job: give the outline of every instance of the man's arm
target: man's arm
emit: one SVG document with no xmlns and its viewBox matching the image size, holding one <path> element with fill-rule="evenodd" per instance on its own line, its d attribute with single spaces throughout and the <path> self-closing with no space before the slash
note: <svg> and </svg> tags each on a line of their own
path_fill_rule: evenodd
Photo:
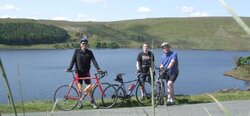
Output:
<svg viewBox="0 0 250 116">
<path fill-rule="evenodd" d="M 138 61 L 136 61 L 136 67 L 137 71 L 141 70 L 140 67 L 140 62 Z"/>
<path fill-rule="evenodd" d="M 136 67 L 137 71 L 141 71 L 141 66 L 140 68 L 141 63 L 140 65 L 141 59 L 141 55 L 139 54 L 141 54 L 140 52 L 137 56 L 136 63 Z"/>
<path fill-rule="evenodd" d="M 71 70 L 72 69 L 74 64 L 76 60 L 76 54 L 77 50 L 75 50 L 74 54 L 73 54 L 71 62 L 67 70 Z"/>
<path fill-rule="evenodd" d="M 99 72 L 100 68 L 92 52 L 91 53 L 91 60 L 95 67 Z"/>
</svg>

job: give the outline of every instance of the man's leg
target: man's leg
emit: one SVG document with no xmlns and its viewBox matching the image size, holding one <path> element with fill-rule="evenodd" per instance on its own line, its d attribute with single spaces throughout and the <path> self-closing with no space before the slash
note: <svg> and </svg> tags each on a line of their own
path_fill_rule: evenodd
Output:
<svg viewBox="0 0 250 116">
<path fill-rule="evenodd" d="M 82 96 L 82 84 L 81 83 L 77 83 L 77 89 L 79 93 L 80 99 Z"/>
<path fill-rule="evenodd" d="M 143 99 L 146 95 L 145 94 L 144 88 L 146 80 L 146 76 L 144 74 L 143 77 L 139 77 L 142 79 L 141 82 L 140 90 L 141 92 L 141 97 L 143 97 Z"/>
<path fill-rule="evenodd" d="M 142 84 L 140 88 L 141 93 L 141 97 L 144 97 L 145 95 L 144 89 L 145 81 L 142 81 Z"/>
<path fill-rule="evenodd" d="M 92 105 L 92 107 L 96 109 L 97 107 L 93 96 L 92 90 L 91 90 L 91 92 L 89 93 L 89 97 L 90 97 L 90 103 Z M 86 85 L 92 87 L 92 85 L 91 85 L 91 79 L 84 79 L 84 81 Z M 85 74 L 84 75 L 86 78 L 90 78 L 90 73 L 89 72 Z M 92 89 L 93 89 L 93 88 Z"/>
<path fill-rule="evenodd" d="M 173 105 L 174 103 L 174 83 L 177 78 L 178 74 L 179 73 L 169 76 L 169 80 L 167 81 L 168 89 L 168 94 L 169 92 L 168 97 L 168 103 L 170 103 L 166 105 Z"/>
<path fill-rule="evenodd" d="M 168 84 L 168 94 L 169 92 L 168 96 L 168 100 L 169 102 L 173 102 L 174 94 L 174 88 L 173 83 L 174 85 L 173 81 L 169 80 L 167 84 Z"/>
<path fill-rule="evenodd" d="M 81 77 L 80 77 L 78 73 L 75 74 L 75 75 L 77 79 L 78 79 L 79 79 L 77 82 L 76 81 L 77 89 L 79 93 L 80 99 L 82 96 L 82 80 L 80 79 L 78 78 L 83 78 Z"/>
</svg>

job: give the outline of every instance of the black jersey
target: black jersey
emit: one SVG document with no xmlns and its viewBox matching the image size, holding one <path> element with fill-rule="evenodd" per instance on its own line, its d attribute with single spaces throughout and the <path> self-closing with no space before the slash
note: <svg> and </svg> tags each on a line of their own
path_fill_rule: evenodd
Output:
<svg viewBox="0 0 250 116">
<path fill-rule="evenodd" d="M 141 52 L 138 54 L 137 61 L 139 62 L 140 68 L 143 73 L 145 73 L 149 72 L 149 68 L 151 67 L 151 61 L 155 62 L 154 61 L 154 54 L 152 52 L 148 51 L 148 53 Z"/>
<path fill-rule="evenodd" d="M 72 68 L 75 63 L 75 68 L 76 70 L 81 72 L 88 73 L 90 69 L 91 65 L 91 60 L 96 68 L 97 69 L 99 69 L 99 67 L 91 50 L 87 49 L 83 51 L 82 49 L 76 49 L 73 55 L 72 60 L 68 69 L 72 69 Z"/>
</svg>

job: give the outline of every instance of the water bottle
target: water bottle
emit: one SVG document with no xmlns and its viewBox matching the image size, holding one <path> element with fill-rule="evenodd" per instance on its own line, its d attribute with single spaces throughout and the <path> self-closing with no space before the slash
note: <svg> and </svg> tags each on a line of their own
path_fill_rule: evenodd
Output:
<svg viewBox="0 0 250 116">
<path fill-rule="evenodd" d="M 129 90 L 128 94 L 130 94 L 134 88 L 135 87 L 135 83 L 133 83 L 129 86 L 128 90 Z"/>
</svg>

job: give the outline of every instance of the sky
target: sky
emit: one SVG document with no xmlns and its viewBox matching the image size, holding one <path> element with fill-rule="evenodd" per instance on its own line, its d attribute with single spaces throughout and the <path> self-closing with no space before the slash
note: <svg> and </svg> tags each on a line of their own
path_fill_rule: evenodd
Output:
<svg viewBox="0 0 250 116">
<path fill-rule="evenodd" d="M 56 20 L 79 21 L 116 21 L 136 19 L 153 18 L 181 17 L 199 17 L 222 16 L 231 16 L 223 6 L 219 0 L 0 0 L 0 18 L 22 18 L 35 19 Z M 250 17 L 250 0 L 225 0 L 232 9 L 240 16 L 246 17 Z"/>
</svg>

